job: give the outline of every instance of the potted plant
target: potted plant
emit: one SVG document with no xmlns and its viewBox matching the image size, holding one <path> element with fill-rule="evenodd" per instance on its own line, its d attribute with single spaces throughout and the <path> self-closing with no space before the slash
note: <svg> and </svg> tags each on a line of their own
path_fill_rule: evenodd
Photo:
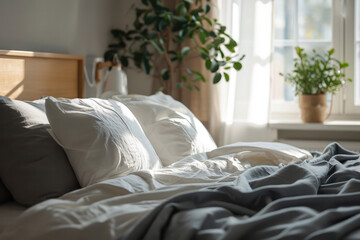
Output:
<svg viewBox="0 0 360 240">
<path fill-rule="evenodd" d="M 313 49 L 311 56 L 304 52 L 304 48 L 295 47 L 298 58 L 294 58 L 294 68 L 291 73 L 284 74 L 280 72 L 280 75 L 284 77 L 286 82 L 288 82 L 295 87 L 295 95 L 299 95 L 299 104 L 301 111 L 301 117 L 303 122 L 323 122 L 325 119 L 325 113 L 327 108 L 326 99 L 326 93 L 334 93 L 340 89 L 344 85 L 346 81 L 353 81 L 349 78 L 346 79 L 343 69 L 350 65 L 346 62 L 342 62 L 333 57 L 334 49 L 321 53 Z"/>
<path fill-rule="evenodd" d="M 229 74 L 226 72 L 233 68 L 239 71 L 242 67 L 241 60 L 245 57 L 235 53 L 235 48 L 237 43 L 226 31 L 226 27 L 221 24 L 215 19 L 210 18 L 208 15 L 212 9 L 211 0 L 186 0 L 175 2 L 156 0 L 141 0 L 141 6 L 134 9 L 135 20 L 132 27 L 125 29 L 115 29 L 111 30 L 115 42 L 109 45 L 109 49 L 105 52 L 104 56 L 105 60 L 112 60 L 114 54 L 119 55 L 122 67 L 128 67 L 130 60 L 137 67 L 143 70 L 147 74 L 152 73 L 160 82 L 161 88 L 158 90 L 164 90 L 166 93 L 171 94 L 174 86 L 199 90 L 197 83 L 199 81 L 205 82 L 207 79 L 200 70 L 194 69 L 190 66 L 183 66 L 183 63 L 190 59 L 198 56 L 206 70 L 214 74 L 212 78 L 213 83 L 218 83 L 222 78 L 229 82 Z"/>
</svg>

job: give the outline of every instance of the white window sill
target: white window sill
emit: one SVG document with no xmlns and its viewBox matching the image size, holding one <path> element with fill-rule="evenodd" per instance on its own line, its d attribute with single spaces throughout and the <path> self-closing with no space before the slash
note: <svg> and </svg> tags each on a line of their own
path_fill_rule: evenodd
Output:
<svg viewBox="0 0 360 240">
<path fill-rule="evenodd" d="M 360 131 L 360 121 L 354 120 L 353 121 L 347 120 L 332 120 L 326 121 L 323 123 L 304 123 L 300 121 L 296 120 L 292 121 L 288 120 L 286 121 L 277 121 L 273 120 L 275 121 L 270 121 L 269 125 L 271 129 L 280 130 L 305 130 L 312 131 L 310 130 L 321 131 Z"/>
<path fill-rule="evenodd" d="M 322 123 L 304 123 L 298 120 L 296 121 L 291 121 L 288 120 L 284 121 L 271 121 L 269 124 L 270 129 L 274 131 L 276 141 L 308 141 L 315 142 L 319 141 L 330 142 L 355 142 L 360 148 L 360 121 L 356 120 L 329 120 Z"/>
</svg>

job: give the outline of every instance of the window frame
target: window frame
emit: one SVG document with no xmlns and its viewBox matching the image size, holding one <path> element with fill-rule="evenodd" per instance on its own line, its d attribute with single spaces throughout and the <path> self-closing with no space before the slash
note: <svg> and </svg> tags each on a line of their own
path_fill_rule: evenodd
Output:
<svg viewBox="0 0 360 240">
<path fill-rule="evenodd" d="M 344 97 L 345 101 L 344 106 L 344 114 L 360 114 L 360 106 L 355 106 L 355 81 L 358 81 L 358 84 L 360 84 L 360 70 L 356 68 L 356 44 L 360 44 L 360 39 L 356 39 L 356 32 L 355 25 L 357 20 L 360 21 L 360 16 L 357 16 L 357 19 L 356 19 L 355 13 L 358 9 L 360 5 L 359 1 L 351 0 L 346 0 L 344 8 L 344 13 L 346 17 L 343 19 L 344 23 L 344 50 L 345 54 L 344 59 L 350 64 L 349 68 L 345 72 L 347 76 L 353 79 L 353 82 L 347 83 L 344 89 Z M 346 99 L 352 99 L 352 101 L 346 101 Z M 356 6 L 357 3 L 359 6 Z"/>
<path fill-rule="evenodd" d="M 354 80 L 352 83 L 347 83 L 340 91 L 333 95 L 331 110 L 330 109 L 331 113 L 329 120 L 359 120 L 360 114 L 360 106 L 355 106 L 354 101 L 355 63 L 355 36 L 354 32 L 355 22 L 355 0 L 350 0 L 340 1 L 332 0 L 332 37 L 331 41 L 323 40 L 318 41 L 320 44 L 324 44 L 329 43 L 332 47 L 336 49 L 334 58 L 335 57 L 342 61 L 346 61 L 351 65 L 345 70 L 346 76 Z M 274 99 L 271 96 L 270 103 L 270 121 L 283 120 L 281 121 L 288 120 L 290 121 L 299 119 L 300 111 L 297 101 L 289 102 Z M 292 43 L 304 45 L 308 42 L 312 43 L 317 42 L 316 40 L 299 40 L 297 37 L 297 30 L 295 39 L 289 40 L 279 40 L 275 39 L 275 27 L 273 24 L 273 55 L 275 52 L 275 48 L 282 45 L 287 46 Z M 271 74 L 272 80 L 277 73 L 272 72 Z M 298 10 L 296 8 L 296 17 L 295 24 L 297 24 L 297 14 Z M 296 7 L 298 7 L 298 0 L 296 0 Z"/>
</svg>

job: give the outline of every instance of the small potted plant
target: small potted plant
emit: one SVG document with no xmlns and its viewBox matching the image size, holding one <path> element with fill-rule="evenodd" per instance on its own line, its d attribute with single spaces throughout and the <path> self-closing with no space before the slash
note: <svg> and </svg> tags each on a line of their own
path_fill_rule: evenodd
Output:
<svg viewBox="0 0 360 240">
<path fill-rule="evenodd" d="M 351 82 L 353 80 L 349 78 L 346 79 L 343 69 L 350 65 L 346 62 L 341 62 L 332 56 L 334 53 L 334 48 L 324 53 L 320 53 L 313 49 L 311 56 L 304 52 L 304 48 L 295 47 L 298 58 L 294 58 L 294 68 L 291 73 L 284 74 L 280 72 L 280 75 L 284 77 L 286 82 L 288 82 L 295 87 L 295 95 L 299 95 L 299 104 L 301 111 L 301 117 L 303 122 L 324 122 L 325 118 L 325 114 L 327 106 L 326 101 L 326 93 L 334 93 L 340 89 L 345 83 L 347 81 Z"/>
</svg>

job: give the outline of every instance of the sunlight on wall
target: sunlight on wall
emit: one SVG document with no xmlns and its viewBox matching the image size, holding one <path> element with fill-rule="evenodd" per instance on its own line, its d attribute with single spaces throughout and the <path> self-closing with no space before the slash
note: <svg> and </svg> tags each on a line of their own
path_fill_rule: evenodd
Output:
<svg viewBox="0 0 360 240">
<path fill-rule="evenodd" d="M 25 61 L 22 59 L 0 59 L 0 72 L 2 72 L 0 79 L 0 95 L 5 96 L 11 98 L 17 98 L 23 92 L 24 88 L 25 66 Z"/>
</svg>

